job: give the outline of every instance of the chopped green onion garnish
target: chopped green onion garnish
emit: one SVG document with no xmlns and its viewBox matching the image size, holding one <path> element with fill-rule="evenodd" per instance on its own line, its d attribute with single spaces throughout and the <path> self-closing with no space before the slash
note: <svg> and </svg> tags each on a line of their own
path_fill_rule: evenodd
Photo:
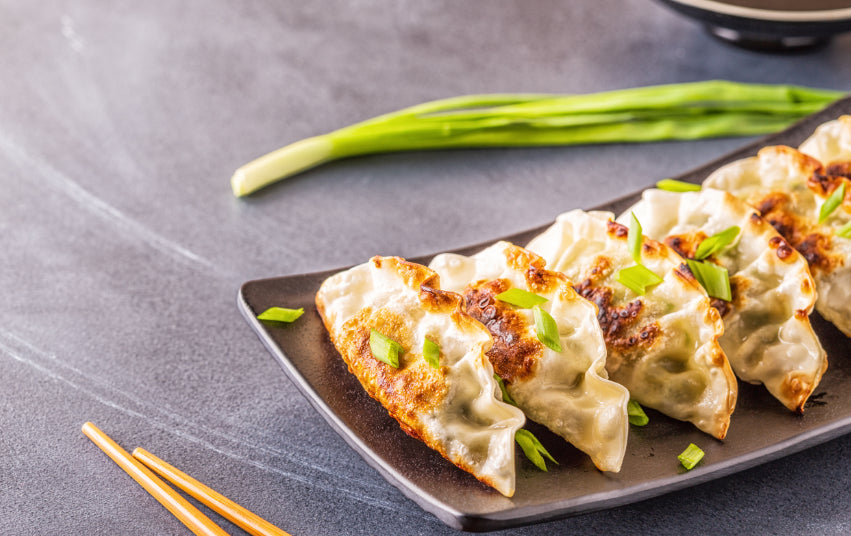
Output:
<svg viewBox="0 0 851 536">
<path fill-rule="evenodd" d="M 558 462 L 552 457 L 541 443 L 532 433 L 525 429 L 518 429 L 515 435 L 515 439 L 520 446 L 527 458 L 538 468 L 543 471 L 547 471 L 546 463 L 544 457 L 548 459 L 552 462 L 558 465 Z"/>
<path fill-rule="evenodd" d="M 549 313 L 543 310 L 540 306 L 536 305 L 533 310 L 536 328 L 536 333 L 538 340 L 554 351 L 558 352 L 562 351 L 557 323 Z"/>
<path fill-rule="evenodd" d="M 399 343 L 375 330 L 371 329 L 369 342 L 372 355 L 377 359 L 395 368 L 399 368 L 399 358 L 400 354 L 404 353 L 404 349 Z"/>
<path fill-rule="evenodd" d="M 438 369 L 439 365 L 440 348 L 438 344 L 427 338 L 424 338 L 423 347 L 423 356 L 428 364 L 433 368 Z"/>
<path fill-rule="evenodd" d="M 628 248 L 632 257 L 637 264 L 641 264 L 642 229 L 642 227 L 636 216 L 631 211 L 630 216 L 630 221 L 628 235 Z"/>
<path fill-rule="evenodd" d="M 851 221 L 850 221 L 835 231 L 834 235 L 844 238 L 851 238 Z"/>
<path fill-rule="evenodd" d="M 496 381 L 501 391 L 502 397 L 503 402 L 516 406 L 518 405 L 516 403 L 509 394 L 505 385 L 503 379 L 496 374 L 494 374 L 494 378 Z"/>
<path fill-rule="evenodd" d="M 841 204 L 845 196 L 845 182 L 843 181 L 839 187 L 835 189 L 833 193 L 829 196 L 821 207 L 818 222 L 823 223 Z"/>
<path fill-rule="evenodd" d="M 688 471 L 695 467 L 698 462 L 704 457 L 704 452 L 698 447 L 692 443 L 678 456 L 678 460 Z"/>
<path fill-rule="evenodd" d="M 739 234 L 741 229 L 737 226 L 733 226 L 729 228 L 703 240 L 699 245 L 694 256 L 696 260 L 702 260 L 720 251 L 731 244 Z"/>
<path fill-rule="evenodd" d="M 700 191 L 702 187 L 698 184 L 689 183 L 672 179 L 664 179 L 656 183 L 656 188 L 663 190 L 678 193 Z"/>
<path fill-rule="evenodd" d="M 687 260 L 689 268 L 697 280 L 706 291 L 710 297 L 721 299 L 725 301 L 732 301 L 732 296 L 729 275 L 727 269 L 716 264 L 709 262 L 693 261 L 695 260 Z"/>
<path fill-rule="evenodd" d="M 630 399 L 627 405 L 627 411 L 629 423 L 636 426 L 644 426 L 649 423 L 649 418 L 644 411 L 640 404 L 634 400 Z"/>
<path fill-rule="evenodd" d="M 639 295 L 644 295 L 648 287 L 661 283 L 664 280 L 652 271 L 641 264 L 622 269 L 618 272 L 617 281 Z"/>
<path fill-rule="evenodd" d="M 300 317 L 304 312 L 304 308 L 294 309 L 276 307 L 272 307 L 257 315 L 257 318 L 262 321 L 270 321 L 291 323 Z"/>
<path fill-rule="evenodd" d="M 517 288 L 511 288 L 495 296 L 497 300 L 525 309 L 528 309 L 544 303 L 548 301 L 548 299 L 534 293 Z"/>
</svg>

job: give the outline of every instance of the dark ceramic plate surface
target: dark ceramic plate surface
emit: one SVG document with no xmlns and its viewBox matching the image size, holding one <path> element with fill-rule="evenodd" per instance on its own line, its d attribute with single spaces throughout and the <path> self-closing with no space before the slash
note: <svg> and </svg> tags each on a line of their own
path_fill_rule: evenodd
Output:
<svg viewBox="0 0 851 536">
<path fill-rule="evenodd" d="M 759 386 L 740 384 L 740 395 L 726 441 L 720 442 L 690 426 L 649 410 L 650 424 L 641 428 L 631 427 L 627 452 L 621 473 L 613 474 L 598 472 L 586 456 L 543 428 L 531 423 L 530 428 L 560 463 L 546 473 L 536 470 L 518 451 L 516 494 L 508 499 L 459 469 L 419 442 L 408 436 L 377 402 L 370 398 L 347 368 L 329 339 L 314 304 L 314 296 L 323 280 L 337 271 L 272 278 L 247 282 L 240 289 L 238 304 L 244 316 L 296 386 L 342 438 L 401 492 L 451 527 L 479 532 L 533 523 L 621 505 L 660 495 L 733 473 L 810 447 L 851 431 L 851 345 L 846 337 L 814 314 L 813 322 L 831 362 L 803 417 L 788 411 Z M 726 162 L 753 155 L 762 145 L 783 144 L 798 146 L 819 124 L 851 111 L 851 99 L 846 99 L 788 129 L 680 177 L 689 182 L 699 182 L 710 172 Z M 256 320 L 255 314 L 273 306 L 304 307 L 305 313 L 295 324 L 267 325 Z M 687 473 L 677 462 L 677 455 L 693 441 L 707 453 L 702 463 Z M 598 208 L 618 212 L 628 207 L 641 194 L 637 193 Z M 543 229 L 535 229 L 504 238 L 522 245 Z M 460 253 L 471 253 L 498 239 L 494 238 L 486 244 L 466 248 Z M 412 259 L 427 263 L 428 258 Z"/>
</svg>

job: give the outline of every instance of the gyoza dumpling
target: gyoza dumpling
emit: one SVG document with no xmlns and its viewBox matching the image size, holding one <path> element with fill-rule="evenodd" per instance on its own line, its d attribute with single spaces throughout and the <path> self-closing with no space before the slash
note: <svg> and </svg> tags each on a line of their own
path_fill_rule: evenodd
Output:
<svg viewBox="0 0 851 536">
<path fill-rule="evenodd" d="M 382 404 L 408 434 L 423 441 L 456 465 L 507 496 L 513 496 L 515 485 L 515 433 L 526 421 L 520 409 L 501 401 L 501 392 L 493 376 L 493 368 L 484 353 L 493 345 L 488 329 L 463 312 L 461 295 L 440 290 L 438 276 L 426 267 L 395 257 L 374 257 L 368 262 L 332 276 L 323 283 L 316 297 L 316 303 L 332 341 L 353 373 L 368 393 Z M 398 369 L 377 359 L 369 348 L 372 329 L 403 346 Z M 431 367 L 422 355 L 426 337 L 439 346 L 439 368 Z"/>
<path fill-rule="evenodd" d="M 790 409 L 803 412 L 804 403 L 813 391 L 827 366 L 826 356 L 808 320 L 816 299 L 815 288 L 805 259 L 796 251 L 750 206 L 726 192 L 708 189 L 699 192 L 677 193 L 651 189 L 643 193 L 642 200 L 620 217 L 622 223 L 632 212 L 642 225 L 645 234 L 670 246 L 682 256 L 692 260 L 701 241 L 737 225 L 741 229 L 735 242 L 707 259 L 728 269 L 732 294 L 732 301 L 712 300 L 724 320 L 725 330 L 720 342 L 736 375 L 744 381 L 764 384 L 770 393 Z"/>
<path fill-rule="evenodd" d="M 642 264 L 664 280 L 648 289 L 645 295 L 639 295 L 616 280 L 619 270 L 635 265 L 627 246 L 628 229 L 614 221 L 611 213 L 575 210 L 559 216 L 555 224 L 530 242 L 527 248 L 544 257 L 549 269 L 563 272 L 574 282 L 579 293 L 597 304 L 599 311 L 598 316 L 608 348 L 607 368 L 610 379 L 624 385 L 638 402 L 677 419 L 691 422 L 700 429 L 720 439 L 725 437 L 737 396 L 737 382 L 718 340 L 723 332 L 723 325 L 719 314 L 680 257 L 667 246 L 645 238 L 641 250 Z"/>
<path fill-rule="evenodd" d="M 800 146 L 799 150 L 804 153 L 815 158 L 828 168 L 828 174 L 835 174 L 830 172 L 830 166 L 838 164 L 851 164 L 851 115 L 840 116 L 837 120 L 830 121 L 818 127 L 814 133 Z"/>
<path fill-rule="evenodd" d="M 851 239 L 836 236 L 834 232 L 851 220 L 851 181 L 844 177 L 827 175 L 819 161 L 796 150 L 785 146 L 772 146 L 761 149 L 756 156 L 731 163 L 712 173 L 704 183 L 705 187 L 728 191 L 756 208 L 767 221 L 796 249 L 807 259 L 817 290 L 816 310 L 847 335 L 851 337 Z M 826 200 L 842 183 L 846 184 L 845 201 L 823 223 L 819 223 L 820 209 Z"/>
<path fill-rule="evenodd" d="M 445 253 L 434 258 L 429 267 L 439 273 L 443 289 L 461 293 L 465 299 L 467 313 L 486 325 L 494 338 L 494 346 L 487 353 L 496 373 L 504 380 L 507 392 L 528 417 L 544 425 L 590 456 L 594 464 L 602 471 L 619 471 L 624 457 L 628 433 L 627 403 L 630 395 L 625 388 L 608 380 L 605 369 L 606 347 L 596 318 L 597 308 L 576 293 L 566 275 L 544 269 L 545 261 L 535 254 L 506 242 L 499 242 L 471 257 Z M 558 327 L 561 351 L 553 350 L 537 339 L 533 310 L 514 307 L 494 297 L 512 287 L 527 291 L 547 299 L 540 307 L 551 315 Z"/>
</svg>

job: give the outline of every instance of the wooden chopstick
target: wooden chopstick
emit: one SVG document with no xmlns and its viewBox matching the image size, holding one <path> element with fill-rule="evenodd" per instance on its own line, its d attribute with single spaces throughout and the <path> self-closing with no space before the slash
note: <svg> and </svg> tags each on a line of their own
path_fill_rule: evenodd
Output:
<svg viewBox="0 0 851 536">
<path fill-rule="evenodd" d="M 90 422 L 86 422 L 82 428 L 83 433 L 88 437 L 104 452 L 194 533 L 200 536 L 228 536 L 227 533 L 143 465 L 134 458 L 108 436 Z"/>
<path fill-rule="evenodd" d="M 133 452 L 133 457 L 145 464 L 149 468 L 196 499 L 254 536 L 291 536 L 284 531 L 212 489 L 141 448 L 136 448 Z"/>
</svg>

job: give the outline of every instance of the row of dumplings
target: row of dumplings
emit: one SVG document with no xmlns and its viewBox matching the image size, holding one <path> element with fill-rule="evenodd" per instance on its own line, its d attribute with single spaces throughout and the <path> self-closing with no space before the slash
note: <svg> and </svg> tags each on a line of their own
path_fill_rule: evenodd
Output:
<svg viewBox="0 0 851 536">
<path fill-rule="evenodd" d="M 440 254 L 426 267 L 395 257 L 379 257 L 326 279 L 316 297 L 317 308 L 336 348 L 370 396 L 378 400 L 408 433 L 508 497 L 515 489 L 515 435 L 528 418 L 545 426 L 588 455 L 600 471 L 620 471 L 628 438 L 627 404 L 630 398 L 673 418 L 686 421 L 718 439 L 725 438 L 737 397 L 737 380 L 762 384 L 783 406 L 800 413 L 827 368 L 827 357 L 808 320 L 813 308 L 851 337 L 851 239 L 843 237 L 851 214 L 851 116 L 846 116 L 822 125 L 798 150 L 782 146 L 764 148 L 754 157 L 732 163 L 710 174 L 699 192 L 645 191 L 640 201 L 616 220 L 614 213 L 574 211 L 560 215 L 554 224 L 524 247 L 501 241 L 471 256 Z M 734 240 L 707 260 L 728 270 L 732 298 L 728 302 L 710 298 L 686 264 L 702 241 L 734 226 L 739 229 Z M 641 294 L 618 282 L 618 273 L 639 261 L 662 280 Z M 370 340 L 376 332 L 400 345 L 396 366 L 376 358 Z M 638 260 L 629 246 L 627 221 L 633 214 L 644 227 Z M 519 307 L 497 297 L 513 288 L 537 296 L 536 306 Z M 540 335 L 547 318 L 555 323 L 556 341 L 548 344 Z M 437 345 L 438 361 L 425 358 L 425 344 Z M 505 403 L 497 377 L 514 404 Z"/>
</svg>

